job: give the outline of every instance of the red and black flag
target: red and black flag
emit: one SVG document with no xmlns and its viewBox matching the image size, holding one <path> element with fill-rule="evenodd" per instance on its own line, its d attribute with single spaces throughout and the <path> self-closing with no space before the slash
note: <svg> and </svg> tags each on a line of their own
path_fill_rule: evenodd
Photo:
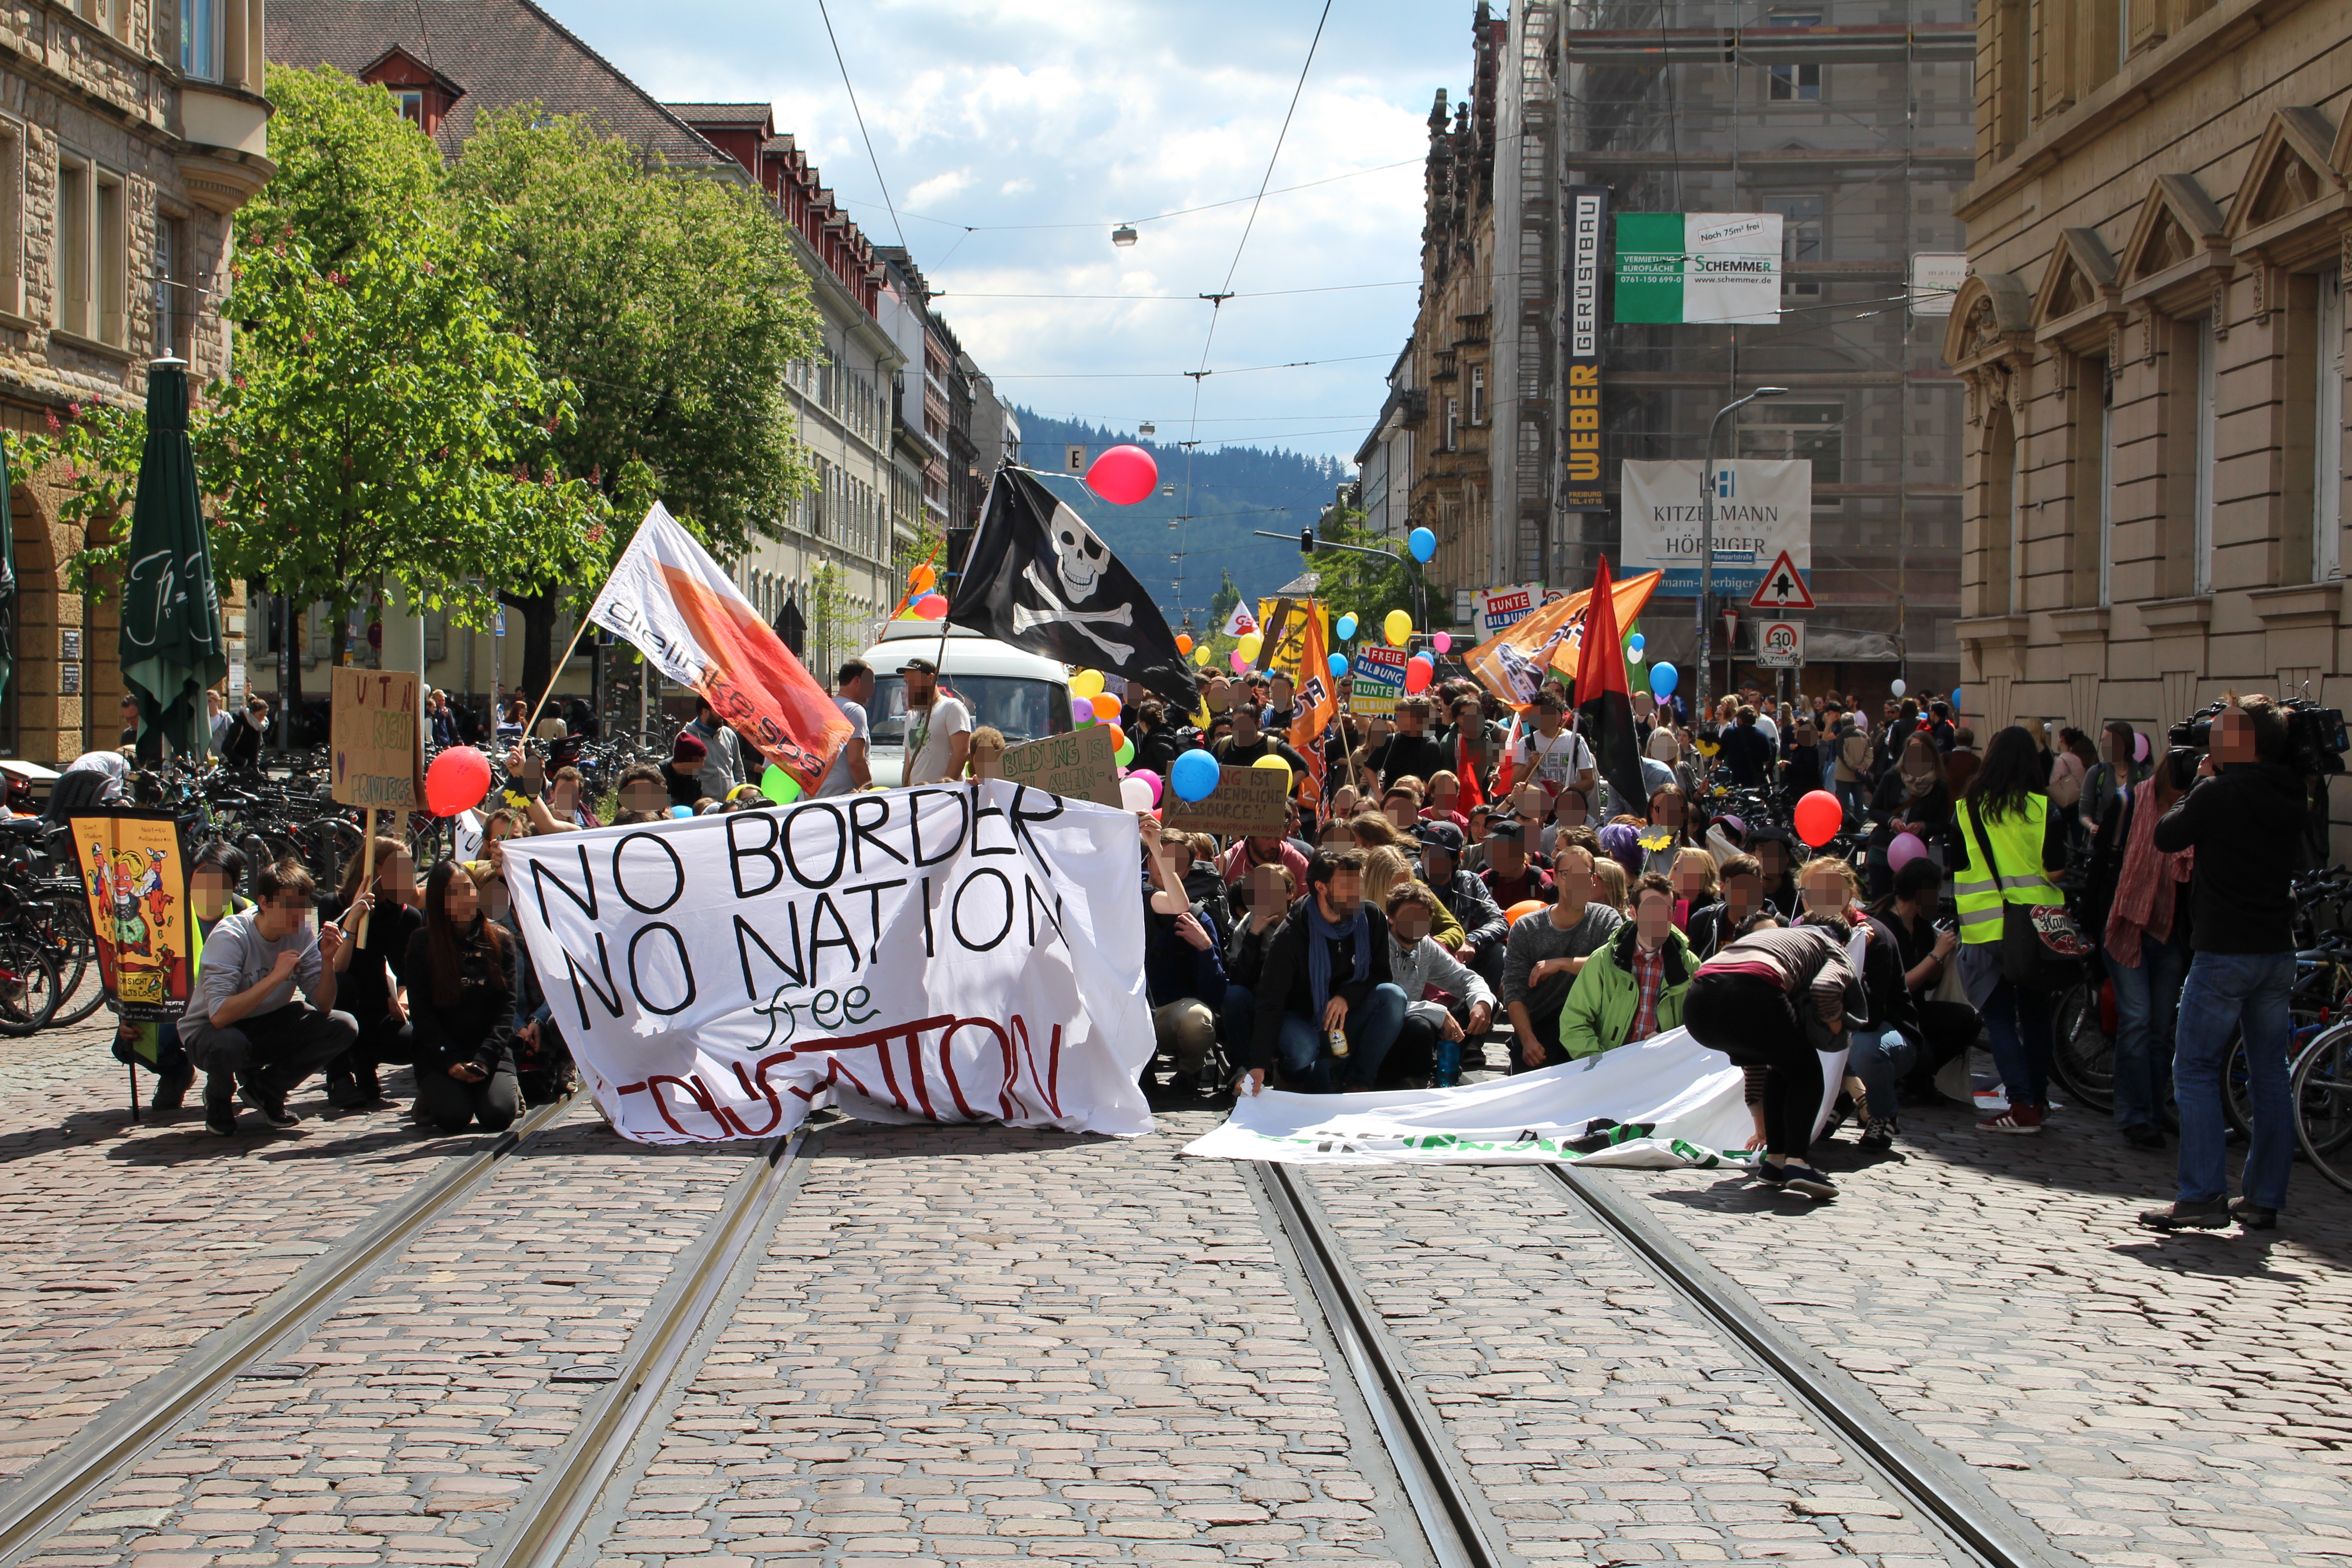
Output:
<svg viewBox="0 0 2352 1568">
<path fill-rule="evenodd" d="M 1605 555 L 1601 558 L 1581 636 L 1574 688 L 1581 732 L 1595 753 L 1597 770 L 1621 810 L 1646 814 L 1647 805 L 1621 631 L 1619 627 L 1609 565 Z"/>
</svg>

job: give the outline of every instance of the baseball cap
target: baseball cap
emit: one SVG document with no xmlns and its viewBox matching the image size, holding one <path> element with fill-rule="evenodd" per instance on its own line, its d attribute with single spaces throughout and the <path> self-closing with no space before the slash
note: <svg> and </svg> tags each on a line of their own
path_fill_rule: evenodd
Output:
<svg viewBox="0 0 2352 1568">
<path fill-rule="evenodd" d="M 1461 829 L 1450 823 L 1417 823 L 1413 835 L 1423 844 L 1438 848 L 1458 858 L 1464 847 L 1465 837 Z"/>
<path fill-rule="evenodd" d="M 1488 841 L 1505 840 L 1525 843 L 1524 825 L 1514 816 L 1498 814 L 1490 817 L 1486 836 Z"/>
<path fill-rule="evenodd" d="M 917 657 L 908 658 L 898 667 L 898 673 L 903 674 L 910 671 L 937 674 L 939 667 L 932 659 Z"/>
</svg>

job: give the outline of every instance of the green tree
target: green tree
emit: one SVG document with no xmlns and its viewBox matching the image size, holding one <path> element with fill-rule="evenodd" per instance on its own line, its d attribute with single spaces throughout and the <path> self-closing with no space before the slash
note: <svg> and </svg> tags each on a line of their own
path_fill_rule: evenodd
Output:
<svg viewBox="0 0 2352 1568">
<path fill-rule="evenodd" d="M 1231 577 L 1230 570 L 1223 572 L 1223 578 L 1220 587 L 1213 594 L 1210 605 L 1211 629 L 1214 630 L 1223 627 L 1240 600 L 1240 591 Z"/>
<path fill-rule="evenodd" d="M 509 316 L 530 331 L 539 363 L 580 386 L 577 413 L 550 436 L 561 470 L 606 489 L 632 460 L 649 468 L 662 500 L 726 560 L 777 531 L 788 505 L 812 480 L 783 391 L 790 363 L 823 354 L 819 321 L 787 231 L 764 195 L 712 180 L 677 175 L 576 117 L 550 116 L 530 104 L 481 118 L 447 180 L 453 198 L 494 206 L 507 220 L 486 270 Z M 506 580 L 501 595 L 526 618 L 524 684 L 537 690 L 546 680 L 557 597 L 568 581 L 559 561 L 541 572 Z M 621 515 L 625 530 L 642 516 L 642 508 Z"/>
<path fill-rule="evenodd" d="M 574 417 L 570 386 L 541 376 L 525 341 L 504 321 L 481 267 L 503 220 L 490 209 L 425 201 L 433 150 L 381 90 L 326 68 L 271 71 L 268 84 L 282 173 L 242 215 L 224 316 L 237 331 L 236 374 L 209 385 L 192 434 L 200 479 L 215 510 L 214 566 L 223 580 L 256 579 L 300 604 L 327 601 L 339 621 L 367 590 L 397 585 L 425 607 L 446 607 L 460 625 L 486 625 L 495 605 L 488 585 L 549 570 L 592 577 L 606 553 L 608 507 L 597 491 L 556 471 L 550 443 Z M 27 459 L 67 458 L 69 520 L 122 519 L 144 432 L 141 413 L 107 408 L 79 418 Z M 77 583 L 95 585 L 117 568 L 128 521 L 73 563 Z"/>
<path fill-rule="evenodd" d="M 1452 595 L 1443 584 L 1427 583 L 1425 620 L 1416 605 L 1414 567 L 1403 553 L 1402 542 L 1364 530 L 1362 510 L 1340 509 L 1328 513 L 1318 530 L 1318 543 L 1347 544 L 1382 552 L 1385 560 L 1345 551 L 1318 549 L 1312 562 L 1318 579 L 1318 598 L 1338 615 L 1355 614 L 1360 625 L 1360 637 L 1378 638 L 1386 613 L 1400 608 L 1415 616 L 1415 628 L 1423 631 L 1452 628 Z"/>
</svg>

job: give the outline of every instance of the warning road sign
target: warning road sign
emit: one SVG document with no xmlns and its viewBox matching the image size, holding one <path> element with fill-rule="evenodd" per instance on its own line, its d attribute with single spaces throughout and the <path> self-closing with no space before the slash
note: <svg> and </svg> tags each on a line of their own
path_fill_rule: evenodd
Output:
<svg viewBox="0 0 2352 1568">
<path fill-rule="evenodd" d="M 1764 668 L 1797 668 L 1804 664 L 1804 622 L 1796 620 L 1765 620 L 1758 624 L 1758 663 Z"/>
<path fill-rule="evenodd" d="M 1802 576 L 1795 566 L 1788 551 L 1784 549 L 1760 581 L 1748 604 L 1751 608 L 1766 610 L 1812 610 L 1815 605 Z"/>
</svg>

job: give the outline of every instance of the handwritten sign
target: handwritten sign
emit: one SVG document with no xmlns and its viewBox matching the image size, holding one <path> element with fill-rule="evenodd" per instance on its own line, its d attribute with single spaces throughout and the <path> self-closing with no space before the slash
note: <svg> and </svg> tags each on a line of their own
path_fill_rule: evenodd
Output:
<svg viewBox="0 0 2352 1568">
<path fill-rule="evenodd" d="M 1404 689 L 1407 658 L 1405 649 L 1381 646 L 1360 647 L 1353 666 L 1349 711 L 1357 715 L 1392 715 Z"/>
<path fill-rule="evenodd" d="M 421 809 L 422 742 L 418 720 L 419 678 L 415 672 L 337 668 L 333 670 L 331 739 L 332 798 L 341 804 L 385 810 Z"/>
<path fill-rule="evenodd" d="M 1186 803 L 1169 791 L 1163 797 L 1163 827 L 1230 836 L 1276 836 L 1285 830 L 1290 774 L 1287 769 L 1223 766 L 1217 787 L 1200 802 Z"/>
<path fill-rule="evenodd" d="M 1114 754 L 1108 725 L 1095 724 L 1007 748 L 1003 757 L 1002 774 L 1005 780 L 1057 795 L 1082 799 L 1118 808 L 1122 805 L 1114 769 Z"/>
</svg>

